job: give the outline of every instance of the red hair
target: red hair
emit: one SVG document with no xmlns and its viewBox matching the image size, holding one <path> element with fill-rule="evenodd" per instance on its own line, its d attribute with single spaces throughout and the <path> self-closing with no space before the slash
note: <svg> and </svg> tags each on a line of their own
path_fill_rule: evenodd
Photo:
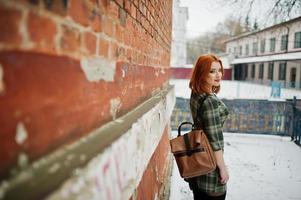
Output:
<svg viewBox="0 0 301 200">
<path fill-rule="evenodd" d="M 214 62 L 219 62 L 221 66 L 222 74 L 223 76 L 224 72 L 224 69 L 221 61 L 219 58 L 212 54 L 209 54 L 205 55 L 201 55 L 197 60 L 192 72 L 192 74 L 189 85 L 192 91 L 198 94 L 202 93 L 206 93 L 208 94 L 212 92 L 213 91 L 214 93 L 218 93 L 220 89 L 220 86 L 215 87 L 214 85 L 211 89 L 210 86 L 206 81 L 206 77 L 207 78 L 210 72 L 211 68 L 211 64 Z"/>
</svg>

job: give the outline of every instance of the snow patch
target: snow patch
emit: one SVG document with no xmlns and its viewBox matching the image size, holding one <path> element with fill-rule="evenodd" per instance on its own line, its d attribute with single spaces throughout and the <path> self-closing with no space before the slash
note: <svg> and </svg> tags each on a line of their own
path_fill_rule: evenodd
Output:
<svg viewBox="0 0 301 200">
<path fill-rule="evenodd" d="M 4 79 L 3 81 L 4 73 L 3 68 L 1 64 L 0 65 L 0 94 L 4 92 L 5 88 Z"/>
<path fill-rule="evenodd" d="M 20 122 L 17 124 L 15 140 L 17 144 L 22 145 L 27 138 L 28 136 L 26 129 L 23 123 L 24 122 Z"/>
<path fill-rule="evenodd" d="M 95 58 L 84 58 L 82 59 L 81 60 L 81 67 L 84 72 L 87 79 L 92 82 L 97 82 L 101 80 L 110 81 L 114 81 L 115 69 L 116 64 L 115 62 L 111 62 L 107 60 L 103 59 Z"/>
<path fill-rule="evenodd" d="M 110 102 L 111 106 L 110 112 L 113 118 L 114 121 L 116 118 L 117 111 L 118 111 L 121 106 L 121 101 L 119 97 L 114 99 L 113 100 L 112 98 Z"/>
<path fill-rule="evenodd" d="M 228 167 L 230 178 L 227 187 L 227 199 L 236 200 L 244 199 L 245 200 L 264 200 L 275 199 L 279 200 L 286 199 L 300 199 L 301 193 L 301 155 L 301 148 L 291 141 L 289 137 L 285 137 L 272 135 L 245 134 L 233 133 L 224 133 L 225 145 L 225 162 Z M 189 188 L 188 183 L 183 180 L 180 176 L 175 161 L 174 163 L 171 181 L 171 189 L 170 200 L 184 200 L 193 199 L 193 195 Z M 177 131 L 172 132 L 173 137 L 176 137 Z M 250 195 L 250 190 L 253 193 Z"/>
</svg>

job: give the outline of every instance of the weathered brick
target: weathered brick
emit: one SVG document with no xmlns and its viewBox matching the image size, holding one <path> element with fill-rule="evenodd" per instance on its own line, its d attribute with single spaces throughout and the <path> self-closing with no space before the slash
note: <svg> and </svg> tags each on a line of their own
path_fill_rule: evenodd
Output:
<svg viewBox="0 0 301 200">
<path fill-rule="evenodd" d="M 135 19 L 136 19 L 136 15 L 137 9 L 135 5 L 133 3 L 131 6 L 131 10 L 130 15 Z"/>
<path fill-rule="evenodd" d="M 123 43 L 124 41 L 124 28 L 118 24 L 117 23 L 115 27 L 116 33 L 116 38 L 119 42 Z"/>
<path fill-rule="evenodd" d="M 137 8 L 139 5 L 139 0 L 133 0 L 133 2 Z"/>
<path fill-rule="evenodd" d="M 89 18 L 92 13 L 91 7 L 90 9 L 88 5 L 85 1 L 71 0 L 70 1 L 70 8 L 68 9 L 68 13 L 70 16 L 74 21 L 83 25 L 86 26 L 89 24 Z"/>
<path fill-rule="evenodd" d="M 96 51 L 96 36 L 93 34 L 89 32 L 85 32 L 87 33 L 84 33 L 83 37 L 84 39 L 84 43 L 87 50 L 90 55 L 94 55 Z"/>
<path fill-rule="evenodd" d="M 123 8 L 124 6 L 125 1 L 124 3 L 124 1 L 126 0 L 116 0 L 116 2 L 119 6 Z"/>
<path fill-rule="evenodd" d="M 22 43 L 22 38 L 19 32 L 19 27 L 21 16 L 21 12 L 17 10 L 8 8 L 5 8 L 0 5 L 0 42 L 7 45 L 20 45 L 21 41 Z"/>
<path fill-rule="evenodd" d="M 141 14 L 139 10 L 137 10 L 136 13 L 136 20 L 141 23 Z"/>
<path fill-rule="evenodd" d="M 20 3 L 24 4 L 28 4 L 29 2 L 29 0 L 16 0 L 14 1 Z"/>
<path fill-rule="evenodd" d="M 5 140 L 0 140 L 0 150 L 11 153 L 5 157 L 0 156 L 1 163 L 5 162 L 5 167 L 0 166 L 0 175 L 10 167 L 16 167 L 16 159 L 21 150 L 14 142 L 16 123 L 23 120 L 30 138 L 24 144 L 25 150 L 31 161 L 43 156 L 60 146 L 77 140 L 94 129 L 111 120 L 110 107 L 110 100 L 119 97 L 121 102 L 116 117 L 126 113 L 151 96 L 152 92 L 159 89 L 168 79 L 168 73 L 162 74 L 154 66 L 158 67 L 168 66 L 170 54 L 169 47 L 171 28 L 170 21 L 171 15 L 172 1 L 156 0 L 156 2 L 144 0 L 76 0 L 62 1 L 14 0 L 12 6 L 23 10 L 21 14 L 12 8 L 9 12 L 0 12 L 0 40 L 1 44 L 17 45 L 22 42 L 22 36 L 19 32 L 19 24 L 22 14 L 29 14 L 27 20 L 28 30 L 29 39 L 36 45 L 28 46 L 27 51 L 0 52 L 0 61 L 4 69 L 5 87 L 4 104 L 1 104 L 0 120 L 1 124 L 0 129 L 1 136 L 9 135 L 9 138 L 1 137 Z M 101 80 L 97 82 L 88 81 L 83 72 L 80 60 L 85 56 L 93 55 L 98 48 L 99 64 L 104 59 L 104 65 L 109 60 L 117 63 L 113 81 Z M 160 165 L 164 159 L 159 158 L 163 151 L 153 157 L 161 161 L 156 162 L 151 161 L 150 168 L 144 173 L 155 177 L 151 169 Z M 48 51 L 52 49 L 54 44 L 60 44 L 59 54 L 45 54 L 29 48 L 36 48 Z M 150 199 L 157 193 L 162 185 L 155 181 L 154 187 L 145 193 Z M 136 189 L 141 197 L 143 189 Z M 119 61 L 126 61 L 123 66 L 119 66 Z M 147 186 L 148 179 L 140 181 Z M 124 91 L 124 86 L 129 86 L 132 88 Z M 164 144 L 164 149 L 168 152 L 168 145 Z M 68 2 L 68 6 L 62 5 L 62 2 Z M 59 22 L 59 24 L 53 23 L 51 19 Z M 76 60 L 70 54 L 76 54 Z M 18 102 L 12 106 L 11 102 Z M 150 184 L 154 180 L 152 176 Z M 47 8 L 48 14 L 44 12 Z M 0 11 L 7 9 L 0 8 Z M 164 5 L 159 3 L 164 1 Z"/>
<path fill-rule="evenodd" d="M 30 12 L 28 18 L 28 25 L 27 25 L 30 38 L 31 41 L 35 43 L 37 48 L 47 51 L 54 51 L 55 47 L 54 44 L 54 40 L 57 30 L 55 22 L 54 22 L 50 19 L 36 14 L 32 12 Z"/>
<path fill-rule="evenodd" d="M 98 0 L 88 0 L 91 5 L 94 6 L 98 6 L 99 3 Z"/>
<path fill-rule="evenodd" d="M 126 57 L 129 62 L 133 61 L 132 60 L 132 50 L 130 49 L 126 49 Z"/>
<path fill-rule="evenodd" d="M 56 0 L 58 1 L 44 1 L 44 2 L 46 9 L 47 9 L 52 12 L 62 16 L 66 16 L 67 12 L 68 5 L 68 1 Z"/>
<path fill-rule="evenodd" d="M 0 61 L 5 73 L 6 94 L 1 96 L 0 113 L 0 132 L 1 136 L 0 145 L 0 179 L 7 173 L 8 167 L 12 167 L 20 151 L 27 153 L 30 160 L 32 160 L 42 157 L 56 148 L 65 143 L 69 143 L 79 138 L 107 121 L 111 120 L 110 111 L 109 92 L 107 91 L 108 85 L 104 81 L 98 84 L 93 84 L 88 81 L 80 67 L 80 61 L 68 57 L 29 52 L 13 51 L 0 52 Z M 21 147 L 16 142 L 15 135 L 18 122 L 23 122 L 28 134 L 28 138 Z M 111 89 L 119 90 L 113 83 Z M 18 111 L 19 115 L 15 115 L 16 111 Z"/>
<path fill-rule="evenodd" d="M 72 52 L 74 53 L 79 51 L 81 42 L 81 34 L 77 29 L 69 27 L 70 26 L 63 25 L 62 28 L 62 36 L 60 41 L 61 49 L 64 51 L 68 52 Z"/>
<path fill-rule="evenodd" d="M 100 4 L 105 7 L 107 7 L 109 4 L 111 0 L 97 0 L 98 2 L 98 4 Z"/>
<path fill-rule="evenodd" d="M 142 15 L 141 18 L 141 23 L 144 28 L 145 28 L 147 20 L 146 22 L 146 20 L 145 16 Z"/>
<path fill-rule="evenodd" d="M 102 19 L 103 29 L 104 33 L 109 36 L 114 37 L 114 26 L 113 22 L 110 18 L 104 17 Z"/>
<path fill-rule="evenodd" d="M 166 199 L 161 196 L 162 194 L 163 196 L 163 191 L 164 187 L 162 187 L 168 180 L 169 175 L 170 171 L 168 166 L 170 165 L 171 160 L 169 154 L 170 149 L 169 147 L 168 128 L 166 127 L 164 131 L 164 133 L 161 140 L 152 156 L 144 173 L 141 181 L 137 189 L 137 195 L 136 199 Z"/>
<path fill-rule="evenodd" d="M 93 30 L 93 31 L 97 32 L 101 32 L 103 30 L 102 25 L 102 16 L 100 14 L 96 14 L 93 18 L 92 20 L 91 18 L 91 26 Z"/>
<path fill-rule="evenodd" d="M 100 55 L 105 57 L 108 58 L 109 50 L 109 43 L 108 41 L 101 38 L 100 37 L 99 44 L 99 53 Z"/>
<path fill-rule="evenodd" d="M 139 9 L 142 14 L 142 15 L 146 16 L 146 8 L 144 3 L 140 2 L 139 5 Z"/>
<path fill-rule="evenodd" d="M 110 42 L 109 45 L 109 59 L 115 60 L 117 57 L 117 56 L 118 52 L 117 54 L 118 48 L 117 50 L 118 47 L 116 43 L 114 42 Z"/>
<path fill-rule="evenodd" d="M 40 1 L 38 0 L 28 0 L 29 3 L 33 5 L 38 5 L 43 2 Z"/>
<path fill-rule="evenodd" d="M 124 41 L 125 45 L 126 45 L 130 46 L 131 44 L 131 33 L 127 31 L 125 31 L 124 36 Z"/>
<path fill-rule="evenodd" d="M 130 13 L 131 12 L 131 8 L 132 2 L 127 0 L 125 2 L 125 9 L 127 13 Z"/>
<path fill-rule="evenodd" d="M 126 56 L 125 58 L 125 50 L 122 46 L 118 46 L 116 52 L 116 56 L 118 60 L 125 60 Z"/>
<path fill-rule="evenodd" d="M 119 15 L 119 7 L 115 2 L 111 1 L 108 7 L 108 12 L 109 16 L 116 20 L 118 19 Z"/>
<path fill-rule="evenodd" d="M 120 24 L 124 26 L 126 23 L 126 18 L 127 14 L 125 10 L 121 8 L 119 8 L 119 16 Z"/>
</svg>

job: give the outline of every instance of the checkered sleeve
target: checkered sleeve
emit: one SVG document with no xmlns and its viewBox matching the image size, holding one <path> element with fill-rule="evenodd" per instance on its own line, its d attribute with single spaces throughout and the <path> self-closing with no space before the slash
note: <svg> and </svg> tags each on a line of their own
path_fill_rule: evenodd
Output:
<svg viewBox="0 0 301 200">
<path fill-rule="evenodd" d="M 223 136 L 222 129 L 222 123 L 220 117 L 218 101 L 216 98 L 210 96 L 210 97 L 206 98 L 201 109 L 203 125 L 204 130 L 212 147 L 213 150 L 216 151 L 220 150 L 224 148 Z"/>
</svg>

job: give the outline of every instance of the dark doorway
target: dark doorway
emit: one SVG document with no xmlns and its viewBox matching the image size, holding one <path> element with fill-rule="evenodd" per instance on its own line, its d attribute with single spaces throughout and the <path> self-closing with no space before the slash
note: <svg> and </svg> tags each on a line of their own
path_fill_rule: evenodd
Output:
<svg viewBox="0 0 301 200">
<path fill-rule="evenodd" d="M 246 64 L 236 64 L 238 65 L 234 65 L 234 80 L 246 80 L 246 79 L 248 75 L 248 65 Z"/>
<path fill-rule="evenodd" d="M 291 87 L 295 88 L 296 86 L 296 68 L 294 67 L 295 68 L 291 68 L 290 75 L 290 83 Z"/>
</svg>

